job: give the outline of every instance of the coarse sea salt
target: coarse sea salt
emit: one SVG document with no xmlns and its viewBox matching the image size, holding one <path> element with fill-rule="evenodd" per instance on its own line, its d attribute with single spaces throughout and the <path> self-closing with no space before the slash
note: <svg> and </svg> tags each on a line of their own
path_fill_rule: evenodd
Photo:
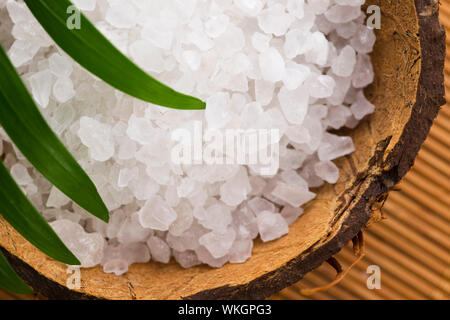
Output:
<svg viewBox="0 0 450 320">
<path fill-rule="evenodd" d="M 316 196 L 309 190 L 327 183 L 336 183 L 339 178 L 339 169 L 332 161 L 355 151 L 352 139 L 328 132 L 345 127 L 353 128 L 376 108 L 365 98 L 363 89 L 375 79 L 370 56 L 375 40 L 374 31 L 364 24 L 363 0 L 202 0 L 178 1 L 73 0 L 77 5 L 109 40 L 149 74 L 181 92 L 199 97 L 207 103 L 206 111 L 183 111 L 167 109 L 136 100 L 112 88 L 87 72 L 57 47 L 34 18 L 22 0 L 0 0 L 0 42 L 6 47 L 14 66 L 18 68 L 34 99 L 52 128 L 93 180 L 110 212 L 110 222 L 106 224 L 87 213 L 39 175 L 0 129 L 0 155 L 6 153 L 4 162 L 19 185 L 85 267 L 101 265 L 106 273 L 124 274 L 131 264 L 151 262 L 168 263 L 172 258 L 185 268 L 203 264 L 218 268 L 227 263 L 242 263 L 251 257 L 254 239 L 272 241 L 288 233 L 290 227 L 303 213 L 302 206 Z M 171 161 L 172 131 L 181 128 L 194 128 L 199 121 L 205 129 L 279 129 L 279 170 L 273 176 L 261 176 L 254 164 L 177 164 Z M 271 145 L 267 143 L 260 148 L 265 151 Z M 203 148 L 208 147 L 207 141 L 200 141 Z"/>
</svg>

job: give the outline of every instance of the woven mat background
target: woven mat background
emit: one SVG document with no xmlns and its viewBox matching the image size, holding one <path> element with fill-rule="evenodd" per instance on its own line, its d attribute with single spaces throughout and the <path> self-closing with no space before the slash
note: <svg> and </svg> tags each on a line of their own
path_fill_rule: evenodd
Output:
<svg viewBox="0 0 450 320">
<path fill-rule="evenodd" d="M 431 130 L 430 135 L 422 148 L 413 168 L 397 187 L 398 191 L 391 192 L 383 210 L 386 220 L 373 226 L 365 233 L 366 245 L 366 257 L 349 272 L 342 282 L 325 292 L 315 294 L 309 297 L 303 297 L 299 292 L 301 288 L 311 288 L 327 284 L 335 278 L 335 270 L 325 263 L 307 276 L 297 284 L 272 297 L 272 299 L 450 299 L 450 109 L 448 104 L 442 108 Z M 381 290 L 368 290 L 366 283 L 368 275 L 365 271 L 369 265 L 378 265 L 381 270 Z M 447 30 L 447 48 L 450 48 L 450 0 L 441 0 L 441 19 Z M 350 243 L 336 257 L 345 269 L 355 260 Z M 450 102 L 450 50 L 448 50 L 445 73 L 446 97 Z M 34 296 L 19 296 L 0 291 L 0 299 L 38 299 Z"/>
</svg>

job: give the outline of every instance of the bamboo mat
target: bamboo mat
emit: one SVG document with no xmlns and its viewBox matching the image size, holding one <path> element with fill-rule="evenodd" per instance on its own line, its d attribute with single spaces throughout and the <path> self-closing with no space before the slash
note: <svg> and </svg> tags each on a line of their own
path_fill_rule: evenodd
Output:
<svg viewBox="0 0 450 320">
<path fill-rule="evenodd" d="M 341 283 L 325 292 L 315 294 L 310 297 L 304 297 L 299 294 L 299 288 L 311 288 L 327 284 L 335 278 L 335 270 L 325 263 L 309 274 L 297 284 L 272 297 L 272 299 L 449 299 L 450 289 L 450 108 L 448 103 L 441 111 L 432 128 L 429 136 L 422 148 L 413 168 L 397 187 L 399 191 L 391 192 L 382 211 L 387 219 L 373 226 L 365 233 L 366 241 L 366 257 L 351 270 Z M 369 265 L 378 265 L 381 270 L 381 290 L 368 290 L 366 283 L 368 275 L 366 271 Z M 450 48 L 450 0 L 444 0 L 441 4 L 441 19 L 447 30 L 447 48 Z M 355 260 L 350 243 L 336 257 L 345 268 Z M 446 99 L 450 102 L 450 52 L 446 61 Z M 0 299 L 38 299 L 33 296 L 19 296 L 0 291 Z"/>
<path fill-rule="evenodd" d="M 447 31 L 447 54 L 445 70 L 445 80 L 447 105 L 443 106 L 416 160 L 413 168 L 397 187 L 398 191 L 392 191 L 382 211 L 387 219 L 373 226 L 365 232 L 366 246 L 366 257 L 356 265 L 338 285 L 322 293 L 317 293 L 309 297 L 304 297 L 299 293 L 300 289 L 323 286 L 334 280 L 336 272 L 326 263 L 307 275 L 300 282 L 272 297 L 274 299 L 450 299 L 450 293 L 450 87 L 450 0 L 442 0 L 440 11 L 441 20 Z M 381 270 L 381 290 L 369 290 L 366 284 L 368 276 L 366 270 L 369 265 L 378 265 Z M 356 259 L 349 243 L 336 257 L 345 269 Z"/>
</svg>

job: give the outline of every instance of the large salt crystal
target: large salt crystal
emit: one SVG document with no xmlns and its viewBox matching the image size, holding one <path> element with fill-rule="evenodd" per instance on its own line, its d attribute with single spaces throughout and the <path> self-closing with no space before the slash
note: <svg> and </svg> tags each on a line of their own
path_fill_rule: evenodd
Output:
<svg viewBox="0 0 450 320">
<path fill-rule="evenodd" d="M 318 156 L 321 161 L 333 160 L 335 159 L 351 153 L 355 151 L 355 148 L 352 139 L 349 137 L 342 137 L 330 134 L 325 134 L 324 143 L 320 147 L 318 151 Z"/>
<path fill-rule="evenodd" d="M 263 80 L 256 80 L 255 83 L 255 93 L 256 101 L 260 103 L 263 107 L 264 106 L 268 105 L 272 101 L 274 94 L 275 85 L 271 82 L 270 82 Z"/>
<path fill-rule="evenodd" d="M 356 98 L 355 102 L 351 105 L 351 111 L 356 119 L 359 120 L 363 119 L 366 115 L 373 113 L 375 109 L 375 106 L 366 99 L 362 90 L 360 90 L 357 95 Z"/>
<path fill-rule="evenodd" d="M 148 19 L 141 32 L 142 37 L 147 40 L 156 47 L 164 50 L 168 50 L 172 47 L 174 35 L 174 31 L 162 19 Z"/>
<path fill-rule="evenodd" d="M 222 185 L 220 189 L 221 201 L 230 206 L 236 206 L 238 205 L 247 198 L 247 196 L 251 189 L 251 187 L 249 183 L 248 176 L 247 172 L 245 168 L 241 168 L 235 176 L 227 181 Z"/>
<path fill-rule="evenodd" d="M 248 201 L 248 206 L 252 211 L 255 215 L 257 215 L 262 212 L 267 211 L 271 212 L 275 212 L 275 205 L 269 201 L 263 198 L 257 197 L 256 197 Z"/>
<path fill-rule="evenodd" d="M 126 217 L 126 219 L 122 225 L 121 225 L 120 229 L 117 234 L 117 238 L 120 243 L 126 244 L 138 242 L 145 242 L 148 237 L 152 234 L 152 230 L 147 228 L 142 227 L 139 220 L 139 214 L 135 212 Z"/>
<path fill-rule="evenodd" d="M 329 53 L 329 46 L 328 41 L 323 33 L 316 31 L 310 35 L 307 39 L 307 45 L 306 58 L 307 62 L 314 63 L 320 66 L 324 66 L 327 62 L 328 57 Z"/>
<path fill-rule="evenodd" d="M 210 252 L 203 246 L 199 246 L 195 251 L 199 261 L 210 266 L 215 268 L 219 268 L 223 266 L 229 259 L 229 256 L 227 255 L 224 256 L 219 258 L 214 258 Z"/>
<path fill-rule="evenodd" d="M 95 9 L 96 5 L 96 0 L 74 0 L 73 2 L 80 10 L 87 11 L 92 11 Z"/>
<path fill-rule="evenodd" d="M 233 244 L 230 250 L 229 259 L 230 263 L 243 263 L 248 259 L 251 257 L 253 246 L 253 241 L 250 239 L 236 239 Z"/>
<path fill-rule="evenodd" d="M 36 39 L 30 40 L 16 40 L 11 47 L 8 52 L 9 57 L 12 63 L 16 68 L 21 66 L 30 61 L 37 53 L 41 46 L 40 41 Z"/>
<path fill-rule="evenodd" d="M 214 204 L 206 209 L 206 212 L 203 220 L 199 220 L 200 224 L 209 229 L 219 232 L 224 232 L 232 221 L 231 211 L 227 206 L 220 204 Z"/>
<path fill-rule="evenodd" d="M 271 35 L 268 35 L 257 32 L 256 32 L 252 35 L 251 42 L 253 47 L 259 52 L 263 52 L 269 49 L 270 45 L 270 40 L 272 39 Z"/>
<path fill-rule="evenodd" d="M 209 251 L 213 257 L 217 259 L 225 256 L 229 252 L 236 237 L 236 232 L 232 228 L 228 228 L 224 233 L 210 232 L 206 234 L 199 238 L 199 243 L 205 247 Z"/>
<path fill-rule="evenodd" d="M 281 88 L 278 95 L 278 99 L 281 106 L 283 112 L 286 118 L 290 123 L 298 125 L 303 123 L 308 110 L 308 103 L 309 97 L 308 90 L 304 86 L 300 86 L 300 87 L 294 90 L 289 90 L 284 87 Z"/>
<path fill-rule="evenodd" d="M 216 46 L 218 53 L 224 57 L 229 57 L 236 53 L 240 52 L 244 48 L 245 44 L 245 37 L 243 31 L 239 28 L 234 25 L 230 24 L 223 34 L 216 38 Z"/>
<path fill-rule="evenodd" d="M 154 196 L 152 199 L 148 200 L 144 206 L 139 213 L 139 220 L 142 226 L 146 228 L 151 228 L 151 229 L 164 231 L 168 230 L 171 224 L 175 221 L 177 217 L 177 213 L 159 196 Z"/>
<path fill-rule="evenodd" d="M 370 28 L 364 25 L 360 25 L 362 26 L 359 26 L 356 33 L 352 38 L 350 42 L 351 45 L 357 52 L 365 54 L 370 53 L 373 49 L 376 39 L 373 29 Z"/>
<path fill-rule="evenodd" d="M 336 4 L 329 8 L 324 14 L 327 19 L 331 22 L 336 23 L 346 23 L 351 21 L 357 18 L 361 15 L 361 11 L 360 7 L 356 6 L 350 6 L 340 5 Z"/>
<path fill-rule="evenodd" d="M 257 216 L 257 220 L 258 228 L 262 241 L 266 242 L 274 240 L 288 233 L 289 230 L 288 225 L 285 220 L 281 215 L 277 213 L 267 212 L 262 212 Z"/>
<path fill-rule="evenodd" d="M 48 198 L 46 205 L 47 207 L 60 208 L 70 202 L 70 199 L 58 189 L 56 187 L 52 187 L 51 191 Z"/>
<path fill-rule="evenodd" d="M 162 50 L 153 45 L 150 41 L 146 40 L 138 40 L 131 44 L 129 51 L 130 50 L 131 57 L 135 60 L 138 65 L 142 67 L 146 71 L 160 73 L 164 70 L 164 62 Z"/>
<path fill-rule="evenodd" d="M 273 34 L 276 36 L 281 36 L 285 34 L 294 20 L 292 16 L 285 11 L 285 7 L 281 4 L 275 3 L 262 11 L 258 15 L 258 25 L 265 33 L 269 34 Z"/>
<path fill-rule="evenodd" d="M 302 205 L 315 198 L 315 194 L 309 191 L 308 188 L 296 185 L 292 185 L 281 182 L 278 182 L 276 186 L 273 190 L 271 194 L 275 197 L 295 207 L 298 207 Z"/>
<path fill-rule="evenodd" d="M 22 186 L 25 186 L 32 183 L 33 181 L 26 168 L 26 167 L 19 163 L 16 163 L 11 167 L 10 171 L 11 175 L 17 183 L 18 184 Z"/>
<path fill-rule="evenodd" d="M 48 106 L 52 90 L 53 78 L 51 72 L 48 70 L 44 70 L 39 72 L 38 72 L 29 77 L 30 85 L 31 83 L 32 94 L 35 101 L 44 109 Z"/>
<path fill-rule="evenodd" d="M 59 237 L 73 254 L 79 259 L 83 267 L 88 268 L 96 266 L 101 262 L 106 244 L 105 239 L 99 233 L 86 233 L 80 225 L 65 219 L 61 219 L 50 223 L 50 225 Z"/>
<path fill-rule="evenodd" d="M 78 135 L 80 138 L 83 144 L 89 148 L 89 153 L 94 160 L 101 161 L 106 161 L 113 156 L 115 151 L 114 140 L 113 140 L 111 127 L 96 120 L 88 117 L 82 117 L 80 120 L 80 127 L 78 131 Z"/>
<path fill-rule="evenodd" d="M 324 162 L 320 162 L 316 163 L 314 167 L 316 175 L 325 181 L 332 184 L 336 183 L 339 177 L 339 171 L 338 167 L 332 162 L 330 161 L 322 161 Z"/>
<path fill-rule="evenodd" d="M 57 77 L 66 78 L 70 77 L 70 76 L 73 71 L 73 67 L 72 63 L 68 58 L 57 53 L 55 53 L 49 57 L 49 67 L 52 73 Z"/>
<path fill-rule="evenodd" d="M 228 16 L 224 14 L 218 14 L 220 15 L 213 16 L 207 21 L 205 23 L 205 32 L 208 36 L 212 38 L 216 38 L 223 34 L 227 29 L 230 20 Z"/>
<path fill-rule="evenodd" d="M 53 86 L 53 95 L 58 102 L 62 103 L 66 102 L 71 99 L 75 96 L 75 92 L 73 83 L 71 79 L 67 77 L 61 77 L 56 80 Z"/>
<path fill-rule="evenodd" d="M 317 76 L 312 76 L 308 78 L 306 86 L 308 87 L 311 97 L 318 98 L 327 98 L 331 96 L 336 85 L 335 80 L 331 77 L 327 75 L 319 75 Z"/>
<path fill-rule="evenodd" d="M 271 82 L 275 82 L 280 81 L 284 78 L 285 74 L 285 63 L 283 58 L 277 49 L 273 48 L 269 48 L 269 49 L 263 52 L 259 56 L 259 64 L 261 71 L 262 76 L 264 80 Z"/>
<path fill-rule="evenodd" d="M 289 205 L 285 205 L 287 206 L 284 206 L 280 213 L 282 216 L 286 221 L 288 225 L 290 225 L 296 221 L 303 213 L 303 209 L 298 207 L 293 207 Z"/>
<path fill-rule="evenodd" d="M 197 254 L 193 251 L 185 251 L 181 252 L 174 250 L 173 254 L 176 261 L 184 268 L 190 268 L 197 265 L 201 264 L 201 261 L 197 258 Z"/>
<path fill-rule="evenodd" d="M 170 247 L 168 246 L 166 242 L 158 237 L 155 236 L 151 236 L 147 241 L 147 246 L 149 247 L 152 259 L 152 260 L 163 263 L 167 263 L 170 261 L 171 253 Z"/>
<path fill-rule="evenodd" d="M 111 6 L 108 10 L 105 17 L 106 21 L 112 25 L 118 28 L 131 28 L 136 25 L 136 19 L 139 13 L 136 7 L 130 2 L 116 1 Z"/>
<path fill-rule="evenodd" d="M 208 124 L 208 128 L 213 129 L 219 129 L 223 127 L 231 121 L 230 106 L 230 97 L 228 93 L 221 92 L 211 96 L 206 102 L 206 106 L 205 117 Z"/>
<path fill-rule="evenodd" d="M 356 55 L 355 51 L 352 47 L 347 45 L 341 51 L 338 57 L 333 61 L 332 68 L 333 72 L 338 76 L 343 77 L 349 77 L 353 72 L 355 67 L 356 61 Z"/>
<path fill-rule="evenodd" d="M 187 230 L 191 227 L 194 221 L 193 210 L 190 204 L 186 201 L 182 201 L 175 209 L 177 213 L 177 218 L 172 224 L 169 228 L 170 233 L 176 236 L 180 236 Z"/>
<path fill-rule="evenodd" d="M 366 54 L 357 54 L 357 60 L 354 72 L 352 76 L 352 83 L 355 88 L 363 88 L 373 82 L 374 78 L 374 72 L 373 67 L 371 63 L 370 56 Z"/>
</svg>

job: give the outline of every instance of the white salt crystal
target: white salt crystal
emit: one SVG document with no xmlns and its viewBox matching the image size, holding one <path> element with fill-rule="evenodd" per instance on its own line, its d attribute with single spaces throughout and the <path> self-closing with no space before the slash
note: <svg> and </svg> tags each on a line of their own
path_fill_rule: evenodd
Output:
<svg viewBox="0 0 450 320">
<path fill-rule="evenodd" d="M 16 40 L 11 47 L 8 52 L 9 57 L 13 65 L 17 68 L 23 65 L 31 60 L 37 53 L 41 46 L 39 40 L 35 39 L 29 40 Z"/>
<path fill-rule="evenodd" d="M 158 237 L 155 236 L 151 236 L 147 241 L 147 246 L 149 247 L 152 259 L 152 260 L 163 263 L 167 263 L 170 261 L 171 253 L 170 247 L 168 246 L 166 242 Z"/>
<path fill-rule="evenodd" d="M 72 63 L 68 58 L 57 53 L 55 53 L 49 57 L 49 67 L 51 71 L 55 76 L 63 78 L 66 78 L 71 77 L 70 76 L 73 71 L 73 67 Z"/>
<path fill-rule="evenodd" d="M 262 241 L 266 242 L 274 240 L 288 233 L 289 230 L 288 225 L 285 220 L 281 215 L 277 213 L 267 212 L 262 212 L 257 216 L 257 220 L 258 228 Z"/>
<path fill-rule="evenodd" d="M 60 208 L 70 202 L 70 199 L 58 189 L 56 187 L 52 187 L 49 197 L 46 204 L 47 207 Z"/>
<path fill-rule="evenodd" d="M 53 95 L 58 102 L 62 103 L 66 102 L 71 99 L 75 96 L 75 92 L 72 80 L 70 78 L 66 77 L 61 77 L 56 80 L 53 86 Z"/>
<path fill-rule="evenodd" d="M 357 54 L 357 61 L 354 72 L 352 76 L 352 83 L 355 88 L 363 88 L 373 82 L 374 78 L 374 71 L 371 63 L 370 56 L 366 54 Z"/>
<path fill-rule="evenodd" d="M 261 71 L 262 76 L 264 80 L 271 82 L 275 82 L 279 81 L 283 79 L 285 75 L 285 63 L 281 55 L 276 48 L 270 48 L 259 55 L 259 64 Z"/>
<path fill-rule="evenodd" d="M 31 84 L 32 93 L 33 97 L 39 105 L 43 108 L 47 108 L 52 90 L 53 78 L 51 73 L 49 70 L 45 70 L 36 73 L 29 77 L 30 84 Z"/>
<path fill-rule="evenodd" d="M 339 177 L 339 170 L 335 164 L 333 162 L 329 161 L 322 161 L 324 162 L 319 162 L 315 164 L 314 168 L 315 172 L 316 175 L 327 182 L 332 184 L 336 183 Z"/>
<path fill-rule="evenodd" d="M 227 206 L 220 204 L 216 204 L 207 208 L 204 219 L 199 221 L 200 224 L 206 228 L 219 232 L 224 232 L 232 221 L 231 211 Z"/>
<path fill-rule="evenodd" d="M 169 230 L 170 233 L 176 236 L 180 236 L 187 230 L 192 226 L 194 219 L 192 206 L 187 201 L 183 201 L 174 209 L 177 213 L 177 219 L 170 225 Z"/>
<path fill-rule="evenodd" d="M 188 50 L 183 52 L 183 60 L 186 64 L 191 70 L 195 71 L 199 69 L 201 64 L 201 58 L 200 54 L 196 51 L 192 50 Z"/>
<path fill-rule="evenodd" d="M 320 75 L 318 76 L 313 76 L 309 77 L 306 84 L 309 90 L 310 95 L 315 98 L 326 98 L 331 96 L 336 85 L 335 80 L 331 77 L 327 75 Z"/>
<path fill-rule="evenodd" d="M 262 212 L 267 211 L 271 212 L 275 212 L 275 205 L 269 201 L 263 198 L 257 197 L 256 197 L 248 201 L 248 206 L 256 216 Z"/>
<path fill-rule="evenodd" d="M 211 267 L 218 268 L 222 267 L 229 259 L 229 256 L 227 255 L 224 256 L 219 258 L 214 258 L 211 254 L 208 249 L 207 249 L 203 246 L 199 246 L 195 251 L 199 260 L 203 263 L 207 264 Z"/>
<path fill-rule="evenodd" d="M 304 86 L 303 86 L 291 91 L 284 87 L 282 87 L 278 95 L 278 99 L 280 103 L 283 112 L 286 118 L 290 123 L 298 125 L 303 123 L 308 110 L 308 106 L 309 94 L 307 90 Z"/>
<path fill-rule="evenodd" d="M 96 120 L 88 117 L 82 117 L 80 120 L 80 127 L 78 131 L 78 135 L 80 138 L 83 144 L 89 148 L 89 153 L 94 160 L 101 161 L 106 161 L 111 158 L 114 154 L 115 150 L 111 127 Z"/>
<path fill-rule="evenodd" d="M 73 2 L 80 10 L 87 11 L 92 11 L 95 9 L 96 5 L 96 0 L 74 0 Z"/>
<path fill-rule="evenodd" d="M 351 110 L 354 116 L 357 120 L 361 120 L 362 119 L 367 115 L 373 113 L 375 109 L 375 106 L 367 100 L 362 90 L 360 90 L 357 95 L 356 98 L 355 102 L 351 105 Z"/>
<path fill-rule="evenodd" d="M 356 6 L 348 6 L 334 5 L 328 9 L 324 14 L 327 19 L 331 22 L 336 23 L 346 23 L 351 21 L 357 18 L 361 15 L 361 11 L 360 7 Z"/>
<path fill-rule="evenodd" d="M 175 221 L 177 217 L 177 213 L 159 196 L 155 196 L 146 202 L 144 206 L 139 212 L 139 221 L 143 227 L 148 228 L 164 231 L 168 230 L 171 224 Z"/>
<path fill-rule="evenodd" d="M 187 251 L 181 252 L 174 250 L 173 254 L 175 259 L 182 267 L 187 269 L 200 264 L 201 263 L 197 257 L 196 253 L 193 251 Z"/>
<path fill-rule="evenodd" d="M 150 72 L 161 73 L 164 69 L 164 62 L 162 50 L 153 45 L 150 41 L 144 40 L 137 40 L 130 45 L 130 52 L 131 56 L 136 62 L 136 63 L 146 71 Z"/>
<path fill-rule="evenodd" d="M 320 147 L 318 151 L 318 156 L 321 161 L 333 160 L 335 159 L 351 153 L 355 151 L 355 148 L 352 139 L 349 137 L 342 137 L 330 134 L 325 135 L 324 143 Z"/>
<path fill-rule="evenodd" d="M 272 37 L 271 35 L 268 35 L 257 32 L 256 32 L 252 35 L 251 42 L 253 47 L 259 52 L 263 52 L 269 49 L 270 45 L 269 44 Z"/>
<path fill-rule="evenodd" d="M 276 3 L 270 6 L 262 11 L 258 15 L 258 25 L 265 33 L 269 34 L 273 34 L 276 36 L 281 36 L 285 34 L 292 23 L 294 19 L 292 16 L 285 11 L 285 8 L 282 4 Z"/>
<path fill-rule="evenodd" d="M 125 222 L 121 225 L 120 229 L 117 234 L 117 238 L 120 243 L 127 244 L 138 242 L 145 242 L 148 237 L 152 235 L 153 231 L 150 229 L 142 227 L 139 220 L 139 213 L 134 212 L 127 216 Z"/>
<path fill-rule="evenodd" d="M 303 187 L 303 188 L 297 185 L 290 185 L 282 182 L 278 182 L 276 186 L 273 190 L 271 194 L 275 197 L 295 207 L 298 207 L 315 198 L 315 194 L 309 191 L 308 188 Z"/>
<path fill-rule="evenodd" d="M 332 68 L 333 72 L 337 75 L 343 77 L 349 77 L 353 72 L 355 67 L 356 61 L 356 55 L 355 51 L 351 46 L 347 45 L 341 51 L 338 57 L 333 61 Z"/>
<path fill-rule="evenodd" d="M 205 117 L 207 122 L 210 129 L 218 129 L 223 127 L 231 121 L 230 106 L 230 97 L 228 93 L 221 92 L 213 95 L 206 101 L 206 106 Z"/>
<path fill-rule="evenodd" d="M 232 228 L 228 228 L 224 233 L 217 233 L 213 231 L 206 234 L 199 238 L 199 243 L 205 247 L 209 251 L 213 257 L 217 259 L 227 255 L 236 237 L 236 232 Z"/>
<path fill-rule="evenodd" d="M 228 26 L 229 22 L 229 16 L 228 16 L 224 14 L 221 14 L 216 16 L 212 16 L 209 20 L 205 22 L 205 31 L 208 36 L 212 38 L 216 38 L 223 34 L 226 30 Z"/>
<path fill-rule="evenodd" d="M 216 46 L 218 53 L 224 57 L 229 57 L 236 53 L 241 51 L 245 45 L 245 37 L 243 32 L 240 28 L 230 24 L 226 30 L 223 34 L 216 38 Z"/>
<path fill-rule="evenodd" d="M 326 64 L 329 52 L 329 46 L 328 41 L 323 33 L 316 31 L 310 35 L 307 39 L 307 44 L 306 58 L 307 62 L 314 63 L 320 66 L 324 66 Z"/>
<path fill-rule="evenodd" d="M 221 200 L 226 204 L 230 206 L 236 206 L 238 205 L 247 198 L 247 194 L 251 191 L 251 187 L 249 183 L 248 176 L 246 169 L 242 167 L 235 176 L 227 181 L 221 186 L 220 190 Z"/>
<path fill-rule="evenodd" d="M 139 13 L 137 9 L 132 3 L 126 2 L 121 1 L 113 3 L 107 11 L 105 18 L 107 22 L 114 26 L 118 28 L 131 28 L 136 25 L 136 19 Z"/>
<path fill-rule="evenodd" d="M 290 225 L 298 219 L 303 213 L 303 209 L 299 207 L 293 207 L 289 205 L 285 205 L 287 206 L 284 206 L 280 213 L 282 216 L 286 221 L 288 225 Z"/>
<path fill-rule="evenodd" d="M 10 172 L 12 177 L 13 177 L 17 184 L 21 186 L 25 186 L 31 184 L 33 181 L 26 168 L 22 164 L 18 163 L 16 163 L 11 167 Z"/>
<path fill-rule="evenodd" d="M 7 0 L 9 1 L 6 3 L 6 7 L 8 11 L 10 17 L 12 21 L 16 24 L 18 24 L 22 22 L 26 22 L 33 18 L 32 14 L 31 13 L 25 4 L 25 3 L 14 1 Z"/>
<path fill-rule="evenodd" d="M 294 90 L 298 88 L 299 86 L 303 84 L 310 74 L 310 70 L 308 67 L 301 65 L 291 65 L 286 68 L 286 73 L 284 78 L 283 81 L 284 84 L 288 90 Z"/>
<path fill-rule="evenodd" d="M 168 28 L 161 19 L 147 19 L 146 23 L 142 29 L 141 34 L 143 39 L 147 40 L 156 47 L 164 50 L 168 50 L 172 47 L 174 36 L 174 32 L 172 28 Z"/>
<path fill-rule="evenodd" d="M 311 0 L 309 1 L 308 2 L 309 6 L 316 15 L 319 15 L 325 12 L 329 8 L 330 4 L 330 0 Z"/>
<path fill-rule="evenodd" d="M 360 53 L 365 54 L 372 52 L 376 39 L 374 32 L 374 30 L 364 25 L 360 25 L 357 30 L 355 35 L 351 38 L 350 44 L 354 49 Z"/>
<path fill-rule="evenodd" d="M 88 268 L 98 265 L 102 260 L 104 248 L 107 246 L 103 236 L 97 233 L 86 233 L 80 225 L 71 221 L 62 219 L 50 223 L 51 226 L 70 251 L 79 259 L 83 267 Z"/>
<path fill-rule="evenodd" d="M 232 246 L 230 250 L 230 254 L 229 261 L 232 263 L 243 263 L 251 257 L 253 246 L 253 241 L 250 239 L 236 239 Z"/>
<path fill-rule="evenodd" d="M 137 167 L 130 169 L 129 168 L 125 168 L 121 169 L 119 175 L 117 185 L 122 188 L 125 187 L 127 187 L 130 182 L 131 181 L 136 178 L 137 178 L 139 171 Z"/>
</svg>

